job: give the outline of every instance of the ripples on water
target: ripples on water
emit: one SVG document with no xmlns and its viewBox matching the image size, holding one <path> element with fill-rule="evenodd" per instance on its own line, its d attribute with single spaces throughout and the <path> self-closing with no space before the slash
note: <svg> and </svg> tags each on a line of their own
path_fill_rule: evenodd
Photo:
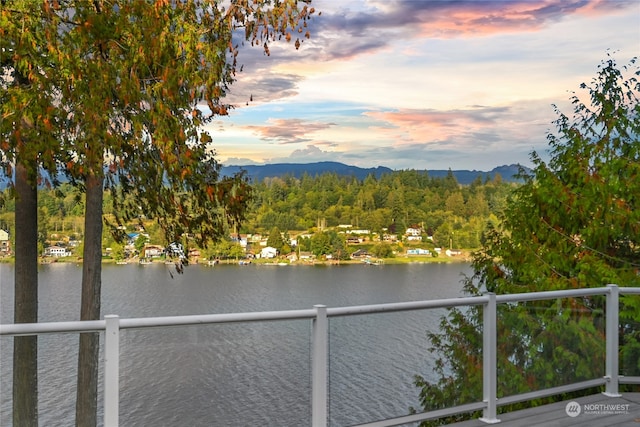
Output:
<svg viewBox="0 0 640 427">
<path fill-rule="evenodd" d="M 263 323 L 213 325 L 121 331 L 120 424 L 124 426 L 310 426 L 310 346 L 311 322 L 306 319 Z M 310 308 L 315 304 L 325 304 L 329 307 L 444 298 L 461 296 L 461 272 L 468 272 L 468 264 L 426 264 L 377 266 L 244 266 L 188 267 L 183 275 L 169 274 L 169 265 L 103 266 L 103 313 L 132 317 L 281 310 Z M 429 377 L 433 369 L 433 357 L 428 350 L 427 332 L 437 326 L 442 310 L 431 310 L 330 318 L 330 339 L 329 416 L 331 426 L 343 426 L 407 414 L 409 406 L 418 406 L 418 389 L 412 384 L 415 373 Z M 74 417 L 77 334 L 43 336 L 39 338 L 40 426 L 72 426 Z M 71 264 L 42 266 L 40 274 L 40 322 L 78 319 L 81 268 Z M 11 426 L 11 339 L 1 338 L 0 346 L 0 426 Z M 13 316 L 13 266 L 0 265 L 0 321 L 11 324 Z"/>
</svg>

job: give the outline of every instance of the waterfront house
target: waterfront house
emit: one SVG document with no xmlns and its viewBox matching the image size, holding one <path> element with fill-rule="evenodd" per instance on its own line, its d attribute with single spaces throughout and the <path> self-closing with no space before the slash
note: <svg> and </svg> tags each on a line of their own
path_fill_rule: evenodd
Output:
<svg viewBox="0 0 640 427">
<path fill-rule="evenodd" d="M 430 255 L 431 253 L 429 250 L 420 248 L 410 248 L 412 249 L 407 249 L 407 255 Z"/>
<path fill-rule="evenodd" d="M 405 235 L 407 236 L 420 237 L 422 233 L 422 230 L 418 228 L 412 227 L 410 227 L 406 229 Z"/>
<path fill-rule="evenodd" d="M 413 227 L 408 227 L 405 233 L 405 234 L 407 241 L 421 241 L 422 239 L 422 229 Z"/>
<path fill-rule="evenodd" d="M 247 234 L 239 234 L 236 236 L 231 236 L 231 241 L 238 243 L 242 248 L 246 252 L 249 240 L 249 239 Z"/>
<path fill-rule="evenodd" d="M 128 233 L 127 236 L 127 240 L 126 245 L 130 245 L 133 246 L 135 242 L 140 235 L 140 233 Z"/>
<path fill-rule="evenodd" d="M 260 252 L 260 258 L 264 258 L 269 259 L 275 258 L 277 255 L 277 249 L 269 246 L 265 246 L 267 247 L 262 248 Z"/>
<path fill-rule="evenodd" d="M 371 231 L 366 229 L 354 229 L 348 231 L 348 234 L 357 235 L 367 235 L 371 234 Z"/>
<path fill-rule="evenodd" d="M 300 261 L 304 261 L 306 262 L 313 261 L 313 260 L 315 257 L 312 252 L 306 251 L 300 251 L 299 256 Z"/>
<path fill-rule="evenodd" d="M 11 252 L 11 246 L 9 237 L 9 233 L 7 231 L 0 229 L 0 255 L 9 255 Z"/>
<path fill-rule="evenodd" d="M 297 252 L 292 252 L 288 254 L 287 253 L 286 258 L 292 263 L 298 261 L 298 255 L 295 253 Z"/>
<path fill-rule="evenodd" d="M 146 245 L 143 251 L 143 257 L 146 258 L 156 258 L 161 256 L 164 252 L 164 247 L 157 245 Z"/>
<path fill-rule="evenodd" d="M 53 245 L 55 246 L 50 246 L 46 248 L 45 247 L 45 251 L 44 256 L 61 257 L 69 256 L 72 254 L 65 247 L 59 246 Z"/>
<path fill-rule="evenodd" d="M 363 259 L 371 257 L 371 256 L 366 250 L 360 249 L 354 252 L 350 255 L 351 259 Z"/>
</svg>

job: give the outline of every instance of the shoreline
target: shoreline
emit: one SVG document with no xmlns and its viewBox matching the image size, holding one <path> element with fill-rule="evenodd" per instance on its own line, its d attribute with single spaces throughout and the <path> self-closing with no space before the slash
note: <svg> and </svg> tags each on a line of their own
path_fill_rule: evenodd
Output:
<svg viewBox="0 0 640 427">
<path fill-rule="evenodd" d="M 209 264 L 207 260 L 202 260 L 198 259 L 189 263 L 189 265 L 199 265 L 212 267 L 218 265 L 236 265 L 240 266 L 253 265 L 264 265 L 271 266 L 275 265 L 286 266 L 310 266 L 333 265 L 390 265 L 413 264 L 442 263 L 470 263 L 472 259 L 470 251 L 463 251 L 460 255 L 450 256 L 445 255 L 436 257 L 426 256 L 405 256 L 390 258 L 372 258 L 364 260 L 329 260 L 299 261 L 291 262 L 287 259 L 251 260 L 239 260 L 235 259 L 231 260 L 219 260 L 213 264 Z M 174 264 L 173 260 L 158 259 L 154 259 L 141 264 L 139 259 L 132 259 L 124 261 L 118 261 L 114 259 L 102 258 L 102 264 L 124 265 L 135 264 L 145 265 L 150 264 Z M 63 263 L 67 264 L 71 263 L 82 264 L 83 260 L 80 258 L 41 258 L 37 261 L 39 265 L 43 265 Z M 6 263 L 15 264 L 15 258 L 11 257 L 0 259 L 0 263 Z"/>
</svg>

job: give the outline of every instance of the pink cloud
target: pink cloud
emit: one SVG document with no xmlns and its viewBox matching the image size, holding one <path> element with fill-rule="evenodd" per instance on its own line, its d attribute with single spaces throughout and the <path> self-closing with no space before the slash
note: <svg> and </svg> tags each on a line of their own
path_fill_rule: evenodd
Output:
<svg viewBox="0 0 640 427">
<path fill-rule="evenodd" d="M 430 37 L 456 37 L 472 35 L 488 35 L 509 32 L 521 32 L 536 31 L 551 23 L 559 21 L 571 14 L 593 16 L 611 13 L 624 7 L 621 3 L 601 0 L 585 1 L 547 0 L 538 2 L 526 1 L 491 1 L 451 3 L 447 2 L 441 2 L 439 10 L 423 9 L 419 16 L 421 30 L 419 35 Z"/>
<path fill-rule="evenodd" d="M 376 132 L 385 134 L 390 138 L 407 143 L 448 139 L 454 135 L 458 135 L 465 132 L 472 131 L 476 132 L 483 129 L 496 127 L 496 119 L 499 113 L 504 113 L 505 108 L 493 108 L 473 107 L 467 110 L 438 111 L 432 110 L 415 110 L 407 109 L 395 111 L 377 112 L 368 112 L 364 114 L 387 125 L 376 127 Z"/>
<path fill-rule="evenodd" d="M 346 59 L 386 49 L 394 41 L 419 37 L 442 38 L 450 38 L 507 33 L 537 31 L 553 23 L 560 22 L 573 15 L 591 16 L 612 14 L 638 4 L 633 1 L 586 0 L 494 0 L 472 1 L 441 0 L 435 1 L 395 0 L 383 0 L 370 3 L 378 8 L 362 11 L 347 11 L 337 6 L 338 2 L 325 0 L 318 3 L 319 10 L 325 8 L 322 18 L 312 23 L 318 26 L 316 34 L 320 37 L 324 59 Z M 325 34 L 332 35 L 325 39 Z"/>
<path fill-rule="evenodd" d="M 301 119 L 269 119 L 266 125 L 258 126 L 246 126 L 246 128 L 251 130 L 257 134 L 264 140 L 275 141 L 281 144 L 285 144 L 300 143 L 312 140 L 308 135 L 318 131 L 329 128 L 334 125 L 331 123 L 307 122 Z"/>
</svg>

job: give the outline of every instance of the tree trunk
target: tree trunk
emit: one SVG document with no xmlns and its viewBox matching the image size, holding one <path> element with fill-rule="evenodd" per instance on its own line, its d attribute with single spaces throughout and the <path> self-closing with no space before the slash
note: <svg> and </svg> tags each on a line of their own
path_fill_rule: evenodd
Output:
<svg viewBox="0 0 640 427">
<path fill-rule="evenodd" d="M 101 296 L 102 220 L 103 182 L 102 175 L 98 170 L 97 174 L 91 172 L 86 179 L 85 237 L 83 255 L 82 289 L 81 306 L 81 320 L 96 320 L 100 318 Z M 76 425 L 83 427 L 93 427 L 97 425 L 97 394 L 99 355 L 99 333 L 85 333 L 80 335 L 78 361 L 77 395 L 76 408 Z"/>
<path fill-rule="evenodd" d="M 37 201 L 37 188 L 34 180 L 29 180 L 29 175 L 23 159 L 19 156 L 15 172 L 16 203 L 15 210 L 15 284 L 14 323 L 36 323 L 38 319 L 38 302 Z M 38 426 L 37 365 L 37 336 L 14 337 L 13 368 L 13 426 Z"/>
</svg>

